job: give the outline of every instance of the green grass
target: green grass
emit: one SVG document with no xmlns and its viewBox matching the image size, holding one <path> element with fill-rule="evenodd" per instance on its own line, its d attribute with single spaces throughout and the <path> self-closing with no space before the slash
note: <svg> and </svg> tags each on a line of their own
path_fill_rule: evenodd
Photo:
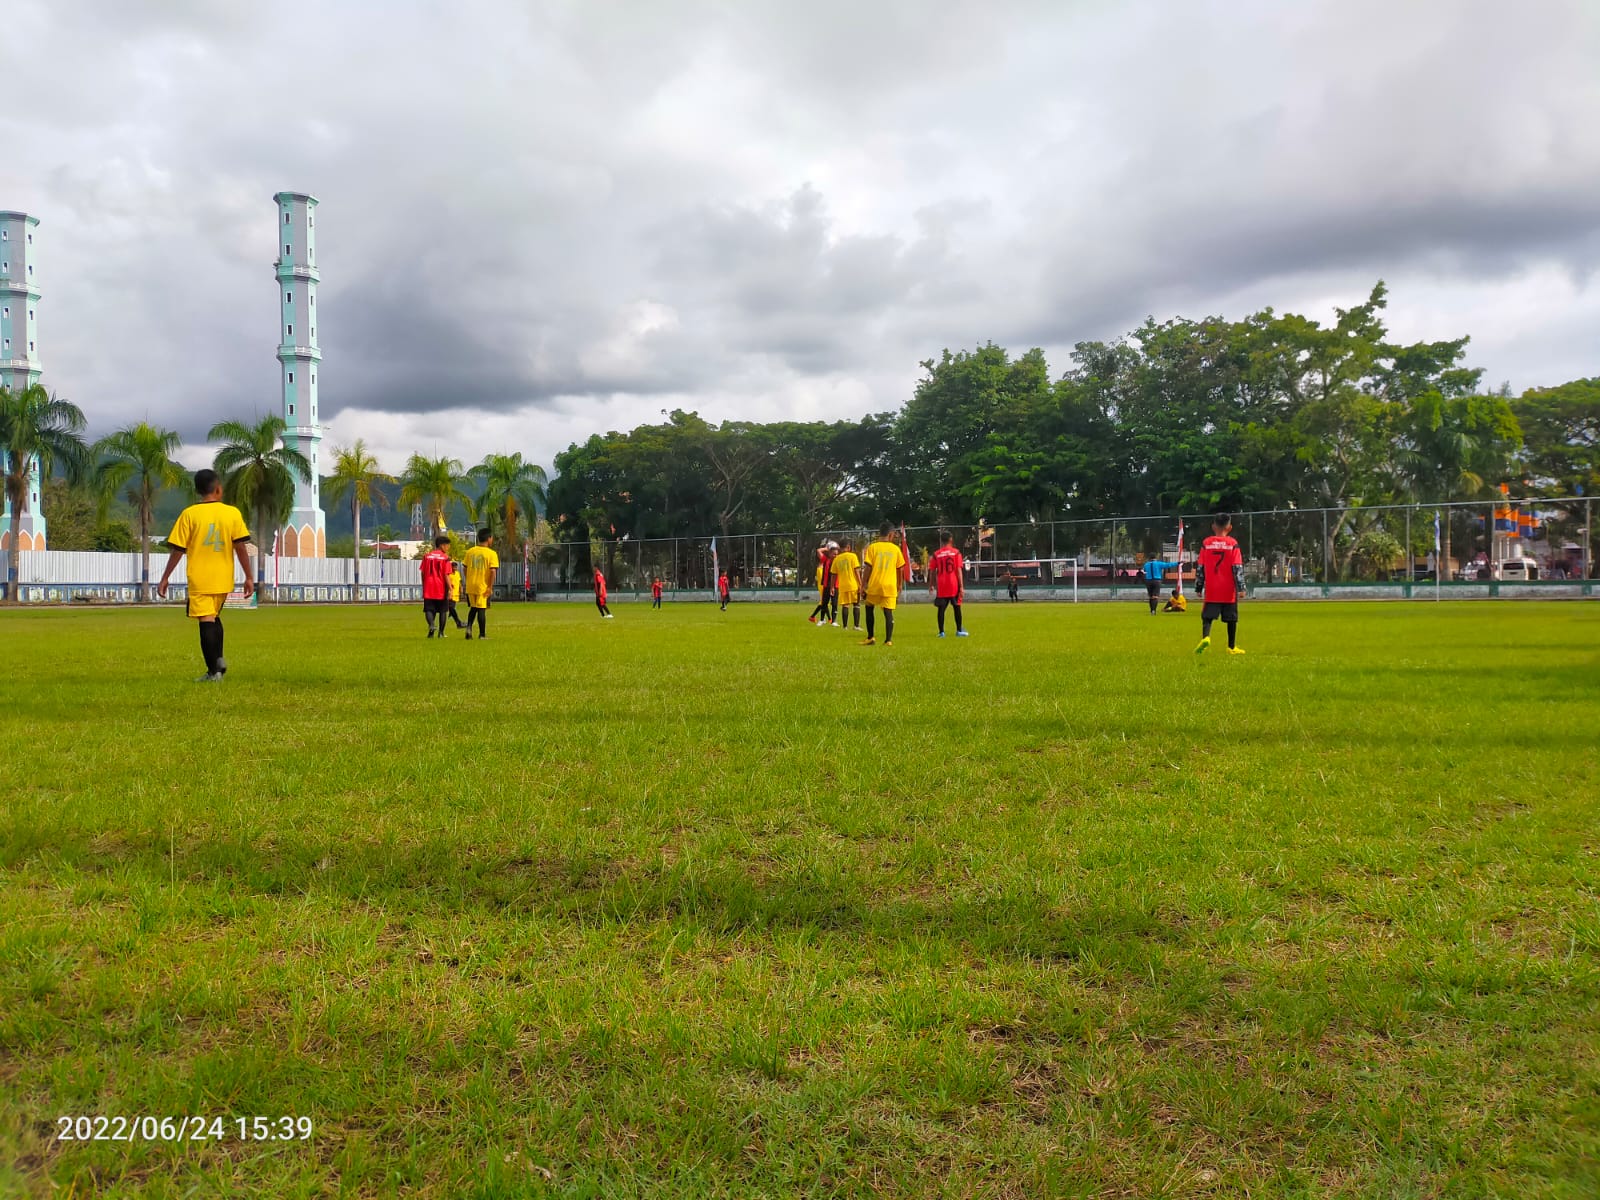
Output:
<svg viewBox="0 0 1600 1200">
<path fill-rule="evenodd" d="M 1199 621 L 1110 606 L 973 606 L 971 640 L 933 640 L 929 608 L 903 609 L 895 647 L 866 650 L 789 606 L 620 606 L 612 623 L 575 604 L 496 608 L 488 644 L 429 643 L 409 608 L 265 610 L 228 616 L 229 681 L 200 688 L 194 629 L 177 611 L 0 613 L 10 664 L 0 688 L 0 1195 L 281 1196 L 1593 1196 L 1600 1192 L 1599 607 L 1579 603 L 1246 606 L 1241 658 L 1191 655 Z M 305 1142 L 59 1142 L 54 1119 L 71 1114 L 311 1118 Z"/>
</svg>

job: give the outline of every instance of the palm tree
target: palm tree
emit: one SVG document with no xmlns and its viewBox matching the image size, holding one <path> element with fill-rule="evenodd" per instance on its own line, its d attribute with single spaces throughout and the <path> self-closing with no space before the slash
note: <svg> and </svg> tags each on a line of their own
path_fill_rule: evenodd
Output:
<svg viewBox="0 0 1600 1200">
<path fill-rule="evenodd" d="M 331 502 L 339 503 L 347 493 L 350 498 L 354 535 L 354 585 L 352 600 L 359 599 L 360 574 L 361 510 L 370 504 L 375 510 L 389 505 L 388 497 L 374 485 L 380 482 L 394 483 L 394 478 L 379 471 L 376 458 L 367 452 L 363 439 L 358 439 L 351 448 L 335 448 L 334 469 L 326 484 L 326 494 Z"/>
<path fill-rule="evenodd" d="M 399 498 L 399 506 L 406 507 L 421 504 L 426 511 L 432 532 L 436 536 L 446 528 L 445 513 L 451 504 L 469 501 L 461 486 L 466 481 L 460 461 L 447 457 L 429 459 L 413 452 L 399 480 L 402 489 Z"/>
<path fill-rule="evenodd" d="M 34 384 L 15 390 L 0 387 L 0 464 L 3 468 L 5 496 L 11 510 L 7 600 L 12 603 L 18 602 L 17 586 L 20 576 L 20 540 L 22 516 L 28 511 L 31 490 L 51 475 L 57 462 L 65 467 L 70 478 L 79 478 L 88 463 L 88 449 L 82 434 L 87 422 L 78 406 L 49 394 L 42 385 Z"/>
<path fill-rule="evenodd" d="M 149 603 L 149 533 L 156 498 L 163 489 L 184 486 L 187 472 L 172 458 L 182 444 L 179 434 L 141 422 L 108 435 L 94 446 L 92 452 L 100 460 L 96 469 L 96 482 L 103 510 L 118 491 L 126 487 L 125 497 L 137 516 L 141 557 L 140 601 Z"/>
<path fill-rule="evenodd" d="M 215 456 L 214 468 L 224 480 L 224 492 L 230 503 L 254 512 L 257 541 L 257 581 L 265 581 L 264 554 L 266 542 L 292 510 L 296 479 L 305 484 L 311 481 L 310 461 L 300 451 L 281 442 L 287 424 L 282 418 L 268 415 L 252 425 L 237 421 L 223 421 L 211 427 L 207 440 L 224 443 Z"/>
<path fill-rule="evenodd" d="M 535 463 L 527 462 L 519 452 L 509 454 L 490 454 L 469 472 L 470 476 L 484 485 L 479 507 L 492 525 L 498 516 L 507 548 L 517 545 L 519 524 L 534 522 L 542 513 L 546 504 L 548 479 L 544 470 Z"/>
</svg>

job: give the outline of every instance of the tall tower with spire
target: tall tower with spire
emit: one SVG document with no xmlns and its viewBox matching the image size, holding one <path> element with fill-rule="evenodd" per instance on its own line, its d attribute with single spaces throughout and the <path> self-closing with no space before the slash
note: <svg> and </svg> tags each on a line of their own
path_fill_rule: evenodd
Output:
<svg viewBox="0 0 1600 1200">
<path fill-rule="evenodd" d="M 319 273 L 315 263 L 315 212 L 318 201 L 307 193 L 281 192 L 275 195 L 280 252 L 275 264 L 280 310 L 278 358 L 281 371 L 285 444 L 300 451 L 311 466 L 311 481 L 304 484 L 296 481 L 294 507 L 283 533 L 281 551 L 285 556 L 324 557 L 326 552 L 326 520 L 320 502 L 320 423 L 317 381 L 321 355 L 318 347 L 316 298 Z"/>
<path fill-rule="evenodd" d="M 39 223 L 38 218 L 17 211 L 0 211 L 0 386 L 16 392 L 40 382 L 42 370 L 37 350 L 36 312 L 40 291 L 36 277 L 35 230 Z M 39 462 L 35 458 L 31 464 L 27 503 L 19 528 L 20 549 L 26 550 L 46 549 L 46 521 L 43 513 Z M 11 532 L 11 511 L 9 501 L 0 491 L 0 549 L 9 549 Z"/>
</svg>

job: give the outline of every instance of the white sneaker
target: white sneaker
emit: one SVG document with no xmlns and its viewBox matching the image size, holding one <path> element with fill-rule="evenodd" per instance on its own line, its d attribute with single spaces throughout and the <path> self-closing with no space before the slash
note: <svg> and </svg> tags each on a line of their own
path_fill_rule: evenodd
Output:
<svg viewBox="0 0 1600 1200">
<path fill-rule="evenodd" d="M 604 615 L 606 619 L 614 619 L 614 614 L 608 613 Z"/>
</svg>

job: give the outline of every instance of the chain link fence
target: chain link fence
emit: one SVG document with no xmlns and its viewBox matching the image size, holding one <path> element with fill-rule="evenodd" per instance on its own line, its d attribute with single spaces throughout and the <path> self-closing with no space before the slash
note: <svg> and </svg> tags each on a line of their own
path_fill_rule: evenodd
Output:
<svg viewBox="0 0 1600 1200">
<path fill-rule="evenodd" d="M 1559 497 L 1424 505 L 1357 506 L 1234 513 L 1233 535 L 1242 549 L 1253 586 L 1512 581 L 1557 581 L 1596 578 L 1597 558 L 1590 497 Z M 818 546 L 850 540 L 858 552 L 878 534 L 858 526 L 797 533 L 761 533 L 639 540 L 626 538 L 560 543 L 545 547 L 528 573 L 532 591 L 551 597 L 586 595 L 599 566 L 612 593 L 648 595 L 659 578 L 667 595 L 712 591 L 722 570 L 736 592 L 805 595 L 814 590 Z M 1180 520 L 1184 528 L 1183 557 L 1187 564 L 1210 529 L 1211 513 L 1060 520 L 997 525 L 905 526 L 916 580 L 946 529 L 968 561 L 969 586 L 1027 589 L 1071 587 L 1142 588 L 1141 566 L 1147 559 L 1177 560 Z M 501 580 L 522 579 L 522 564 L 508 562 Z"/>
</svg>

